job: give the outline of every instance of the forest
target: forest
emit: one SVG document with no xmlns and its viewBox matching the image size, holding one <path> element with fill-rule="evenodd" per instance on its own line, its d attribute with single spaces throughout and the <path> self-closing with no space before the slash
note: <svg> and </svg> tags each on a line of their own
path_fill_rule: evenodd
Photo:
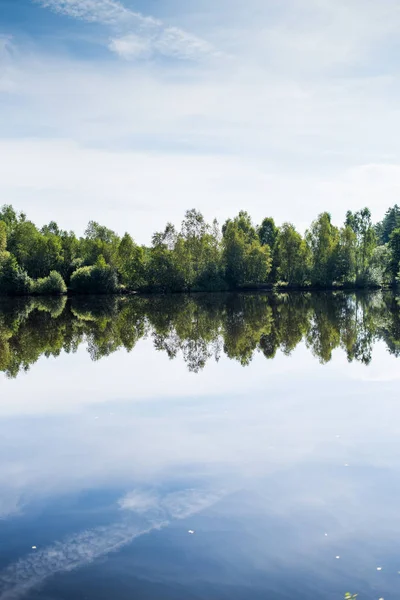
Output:
<svg viewBox="0 0 400 600">
<path fill-rule="evenodd" d="M 382 221 L 374 224 L 368 207 L 356 212 L 348 211 L 341 227 L 335 226 L 328 211 L 321 213 L 302 236 L 292 223 L 276 224 L 272 217 L 267 217 L 258 225 L 254 224 L 249 214 L 243 211 L 220 226 L 216 219 L 209 225 L 199 211 L 193 209 L 186 212 L 179 230 L 169 222 L 163 231 L 154 233 L 150 246 L 137 245 L 129 233 L 122 236 L 94 221 L 89 222 L 83 237 L 62 229 L 54 222 L 39 228 L 22 213 L 18 213 L 10 204 L 0 207 L 0 295 L 15 295 L 112 294 L 135 292 L 150 293 L 194 292 L 257 289 L 322 289 L 395 287 L 400 281 L 400 207 L 396 205 L 387 211 Z"/>
<path fill-rule="evenodd" d="M 328 364 L 337 348 L 346 353 L 348 362 L 359 362 L 368 366 L 373 359 L 373 348 L 378 342 L 383 343 L 391 355 L 400 357 L 400 322 L 399 299 L 391 291 L 379 291 L 372 293 L 335 291 L 327 293 L 221 294 L 172 295 L 164 296 L 121 295 L 86 297 L 82 296 L 37 297 L 17 298 L 11 302 L 5 298 L 0 299 L 0 371 L 13 378 L 26 371 L 42 356 L 57 357 L 63 352 L 73 354 L 84 344 L 92 360 L 97 361 L 123 349 L 131 353 L 141 339 L 151 340 L 155 350 L 166 354 L 172 360 L 181 356 L 190 372 L 198 373 L 211 361 L 219 361 L 222 355 L 247 367 L 257 353 L 271 361 L 279 351 L 288 357 L 302 341 L 321 364 Z"/>
</svg>

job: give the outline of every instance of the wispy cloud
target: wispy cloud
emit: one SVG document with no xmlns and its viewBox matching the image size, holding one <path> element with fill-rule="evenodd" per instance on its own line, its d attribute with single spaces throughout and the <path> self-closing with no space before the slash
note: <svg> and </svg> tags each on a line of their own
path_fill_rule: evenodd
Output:
<svg viewBox="0 0 400 600">
<path fill-rule="evenodd" d="M 154 54 L 159 54 L 169 57 L 194 60 L 218 54 L 212 45 L 206 41 L 180 28 L 167 26 L 160 20 L 129 9 L 116 0 L 33 0 L 42 6 L 50 9 L 57 13 L 89 22 L 109 26 L 112 31 L 111 38 L 108 42 L 109 49 L 125 59 L 132 59 L 140 57 L 148 57 Z"/>
<path fill-rule="evenodd" d="M 117 551 L 139 537 L 168 526 L 174 520 L 179 520 L 200 512 L 220 500 L 224 494 L 199 490 L 183 490 L 177 494 L 168 494 L 159 500 L 151 493 L 140 490 L 131 492 L 119 502 L 120 507 L 140 515 L 140 526 L 132 516 L 130 520 L 125 519 L 107 526 L 99 527 L 73 535 L 42 550 L 36 551 L 12 564 L 0 573 L 0 600 L 13 600 L 25 596 L 33 589 L 41 585 L 50 577 L 57 573 L 70 571 L 80 568 L 109 553 Z M 156 509 L 157 516 L 153 517 Z"/>
</svg>

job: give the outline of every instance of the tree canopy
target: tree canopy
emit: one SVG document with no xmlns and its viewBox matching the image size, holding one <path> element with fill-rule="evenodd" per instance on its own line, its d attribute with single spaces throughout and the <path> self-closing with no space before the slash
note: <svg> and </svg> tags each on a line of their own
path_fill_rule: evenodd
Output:
<svg viewBox="0 0 400 600">
<path fill-rule="evenodd" d="M 189 292 L 251 289 L 278 286 L 327 289 L 334 287 L 376 287 L 397 284 L 400 274 L 400 208 L 396 205 L 387 211 L 383 221 L 374 225 L 368 207 L 356 212 L 348 211 L 342 227 L 334 225 L 328 212 L 321 213 L 303 235 L 289 221 L 278 226 L 272 217 L 265 217 L 258 226 L 246 211 L 240 211 L 236 217 L 227 220 L 221 228 L 216 220 L 209 224 L 197 209 L 187 210 L 179 229 L 169 222 L 163 231 L 153 233 L 151 246 L 138 245 L 128 231 L 121 237 L 111 229 L 93 220 L 88 225 L 83 236 L 77 237 L 74 232 L 63 230 L 54 220 L 39 228 L 23 213 L 19 213 L 9 204 L 0 209 L 0 294 L 63 294 L 68 289 L 71 293 L 98 294 L 122 292 Z"/>
</svg>

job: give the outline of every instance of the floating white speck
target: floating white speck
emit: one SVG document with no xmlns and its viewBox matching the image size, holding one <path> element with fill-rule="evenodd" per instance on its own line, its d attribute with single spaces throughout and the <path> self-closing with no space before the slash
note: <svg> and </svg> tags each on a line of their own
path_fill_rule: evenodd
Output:
<svg viewBox="0 0 400 600">
<path fill-rule="evenodd" d="M 340 559 L 340 556 L 336 556 L 336 559 Z"/>
<path fill-rule="evenodd" d="M 344 466 L 347 467 L 349 467 L 349 464 L 346 463 Z"/>
<path fill-rule="evenodd" d="M 38 548 L 36 546 L 32 546 L 32 549 L 35 550 Z"/>
<path fill-rule="evenodd" d="M 98 415 L 96 418 L 95 416 L 95 420 L 98 420 L 99 419 Z"/>
<path fill-rule="evenodd" d="M 194 530 L 190 530 L 187 532 L 191 535 L 192 535 L 196 532 Z"/>
<path fill-rule="evenodd" d="M 342 437 L 340 435 L 336 435 L 336 438 L 339 439 Z"/>
<path fill-rule="evenodd" d="M 323 534 L 326 536 L 324 537 L 328 537 L 328 533 Z"/>
<path fill-rule="evenodd" d="M 377 571 L 382 571 L 382 567 L 377 567 Z"/>
</svg>

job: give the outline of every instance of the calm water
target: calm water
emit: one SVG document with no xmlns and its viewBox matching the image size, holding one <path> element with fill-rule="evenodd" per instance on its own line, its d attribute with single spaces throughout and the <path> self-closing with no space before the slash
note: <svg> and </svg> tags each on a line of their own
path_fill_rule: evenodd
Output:
<svg viewBox="0 0 400 600">
<path fill-rule="evenodd" d="M 400 599 L 400 302 L 393 294 L 369 295 L 211 296 L 159 298 L 0 301 L 0 599 L 80 600 L 342 600 L 345 592 L 359 593 L 359 600 Z"/>
</svg>

